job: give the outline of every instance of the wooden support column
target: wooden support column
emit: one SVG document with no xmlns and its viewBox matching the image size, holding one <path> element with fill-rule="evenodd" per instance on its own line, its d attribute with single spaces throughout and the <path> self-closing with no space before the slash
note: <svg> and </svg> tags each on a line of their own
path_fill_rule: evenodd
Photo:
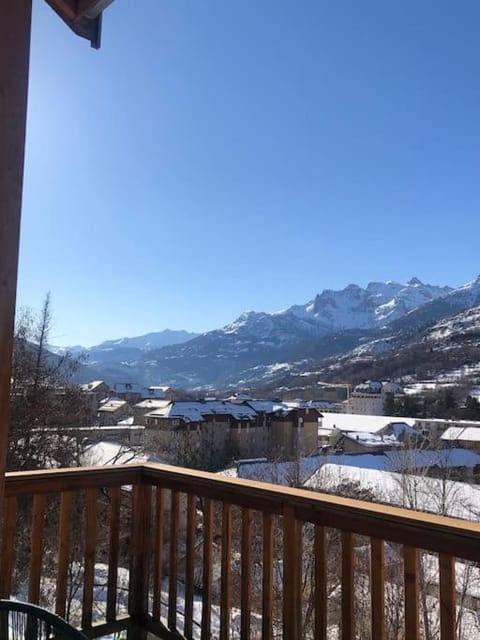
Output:
<svg viewBox="0 0 480 640">
<path fill-rule="evenodd" d="M 0 5 L 0 510 L 3 511 L 4 480 L 8 434 L 10 373 L 13 339 L 18 262 L 18 253 L 24 165 L 27 100 L 31 19 L 31 0 L 1 0 Z"/>
</svg>

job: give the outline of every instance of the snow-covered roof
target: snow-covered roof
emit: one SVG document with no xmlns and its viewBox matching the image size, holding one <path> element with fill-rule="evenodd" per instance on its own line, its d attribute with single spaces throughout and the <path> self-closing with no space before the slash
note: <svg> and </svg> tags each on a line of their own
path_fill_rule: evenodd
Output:
<svg viewBox="0 0 480 640">
<path fill-rule="evenodd" d="M 414 437 L 418 437 L 418 432 L 410 425 L 404 422 L 395 422 L 388 425 L 391 430 L 394 436 L 398 439 L 405 433 Z"/>
<path fill-rule="evenodd" d="M 378 394 L 382 392 L 383 384 L 381 381 L 374 381 L 368 380 L 360 384 L 355 387 L 353 393 L 367 393 L 371 394 L 373 393 Z"/>
<path fill-rule="evenodd" d="M 333 413 L 324 413 L 321 422 L 321 427 L 332 429 L 336 428 L 341 431 L 355 431 L 375 433 L 381 430 L 391 423 L 397 423 L 401 422 L 413 427 L 415 424 L 415 419 L 411 418 L 388 416 L 379 416 L 359 414 Z"/>
<path fill-rule="evenodd" d="M 180 418 L 187 422 L 200 422 L 204 419 L 201 411 L 200 410 L 200 402 L 178 402 L 174 403 L 170 403 L 163 407 L 155 408 L 144 416 L 147 418 Z"/>
<path fill-rule="evenodd" d="M 252 400 L 248 401 L 248 405 L 255 411 L 259 413 L 274 413 L 280 411 L 288 411 L 289 409 L 286 403 L 280 401 L 264 400 Z"/>
<path fill-rule="evenodd" d="M 341 484 L 358 484 L 359 489 L 370 491 L 375 501 L 471 520 L 477 520 L 480 509 L 480 487 L 465 483 L 439 479 L 417 475 L 400 474 L 382 470 L 366 468 L 358 468 L 347 465 L 325 464 L 316 471 L 312 475 L 305 483 L 306 487 L 322 491 L 336 491 Z"/>
<path fill-rule="evenodd" d="M 102 385 L 105 384 L 103 380 L 96 380 L 88 383 L 85 383 L 81 385 L 81 390 L 84 392 L 92 392 Z"/>
<path fill-rule="evenodd" d="M 294 485 L 298 486 L 307 480 L 311 475 L 325 460 L 324 456 L 319 455 L 302 458 L 297 461 L 275 462 L 240 462 L 235 466 L 218 473 L 231 477 L 236 477 L 245 479 L 262 481 L 287 486 Z"/>
<path fill-rule="evenodd" d="M 134 405 L 134 408 L 145 409 L 151 409 L 151 410 L 159 408 L 165 408 L 173 402 L 169 400 L 154 398 L 149 398 L 139 402 Z"/>
<path fill-rule="evenodd" d="M 455 441 L 456 440 L 460 441 L 473 442 L 480 442 L 480 426 L 476 427 L 469 427 L 465 428 L 459 427 L 449 427 L 441 436 L 441 440 Z"/>
<path fill-rule="evenodd" d="M 374 447 L 385 447 L 386 445 L 391 446 L 402 446 L 394 435 L 390 435 L 380 436 L 374 433 L 357 431 L 353 432 L 349 431 L 342 432 L 340 434 L 344 437 L 356 442 L 358 442 L 365 446 Z"/>
<path fill-rule="evenodd" d="M 320 427 L 318 429 L 318 436 L 321 437 L 330 436 L 333 432 L 333 430 L 331 429 Z"/>
<path fill-rule="evenodd" d="M 243 419 L 247 418 L 252 419 L 256 418 L 257 412 L 252 407 L 247 404 L 240 404 L 228 401 L 212 401 L 204 403 L 207 409 L 206 413 L 224 415 L 231 415 L 238 419 Z"/>
<path fill-rule="evenodd" d="M 451 467 L 463 467 L 472 468 L 480 464 L 480 455 L 461 448 L 428 450 L 398 450 L 379 453 L 345 454 L 325 454 L 306 457 L 293 461 L 277 462 L 255 461 L 245 461 L 218 473 L 225 476 L 268 482 L 287 486 L 306 482 L 317 470 L 327 465 L 333 467 L 342 467 L 392 472 L 402 470 L 415 468 L 420 469 L 428 466 Z"/>
<path fill-rule="evenodd" d="M 324 409 L 322 410 L 328 409 L 334 407 L 338 407 L 340 403 L 336 402 L 329 401 L 323 400 L 314 400 L 309 403 L 311 407 L 320 410 Z"/>
<path fill-rule="evenodd" d="M 187 422 L 200 422 L 204 420 L 204 416 L 209 415 L 229 415 L 238 420 L 242 420 L 246 419 L 251 420 L 255 419 L 256 415 L 256 411 L 246 404 L 238 404 L 233 402 L 216 400 L 202 402 L 190 401 L 181 401 L 170 403 L 168 406 L 155 409 L 147 414 L 146 417 L 170 418 L 177 417 L 182 419 Z"/>
<path fill-rule="evenodd" d="M 114 464 L 143 463 L 147 462 L 162 463 L 165 462 L 154 455 L 140 452 L 139 450 L 132 447 L 113 442 L 101 441 L 91 445 L 86 448 L 81 457 L 81 462 L 82 466 L 102 466 Z"/>
<path fill-rule="evenodd" d="M 123 400 L 117 399 L 110 399 L 110 398 L 105 401 L 101 403 L 98 409 L 99 412 L 114 412 L 120 409 L 128 406 L 127 402 Z"/>
<path fill-rule="evenodd" d="M 414 468 L 421 469 L 429 467 L 453 468 L 463 467 L 472 468 L 480 464 L 480 455 L 466 449 L 458 448 L 450 449 L 400 449 L 378 453 L 344 454 L 327 454 L 319 457 L 321 463 L 343 465 L 381 470 L 395 471 Z"/>
</svg>

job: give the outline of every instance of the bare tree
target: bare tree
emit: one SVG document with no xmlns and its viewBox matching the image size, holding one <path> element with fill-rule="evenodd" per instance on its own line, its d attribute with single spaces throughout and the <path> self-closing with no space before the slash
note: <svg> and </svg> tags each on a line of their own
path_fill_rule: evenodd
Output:
<svg viewBox="0 0 480 640">
<path fill-rule="evenodd" d="M 56 466 L 70 466 L 78 464 L 78 434 L 74 428 L 89 424 L 91 417 L 90 410 L 79 386 L 74 381 L 74 375 L 80 365 L 79 361 L 68 354 L 58 356 L 48 351 L 48 340 L 52 322 L 50 294 L 47 294 L 40 315 L 25 309 L 18 314 L 14 344 L 10 401 L 9 445 L 7 456 L 7 465 L 10 470 L 23 470 Z"/>
</svg>

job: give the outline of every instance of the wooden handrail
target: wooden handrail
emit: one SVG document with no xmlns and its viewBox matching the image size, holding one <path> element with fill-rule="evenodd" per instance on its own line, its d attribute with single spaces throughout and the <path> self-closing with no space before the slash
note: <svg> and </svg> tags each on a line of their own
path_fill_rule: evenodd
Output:
<svg viewBox="0 0 480 640">
<path fill-rule="evenodd" d="M 328 494 L 235 478 L 222 477 L 217 474 L 163 465 L 146 464 L 144 468 L 143 481 L 152 484 L 233 504 L 276 514 L 283 514 L 286 506 L 293 507 L 297 520 L 309 522 L 416 547 L 435 552 L 451 554 L 452 549 L 461 550 L 461 558 L 480 562 L 480 523 L 426 513 L 388 505 L 378 504 Z"/>
<path fill-rule="evenodd" d="M 6 497 L 68 491 L 81 488 L 144 484 L 153 485 L 268 513 L 283 514 L 285 506 L 294 509 L 295 517 L 299 520 L 416 547 L 435 552 L 450 554 L 453 549 L 461 551 L 461 558 L 480 562 L 480 523 L 415 511 L 389 505 L 375 504 L 348 498 L 254 481 L 220 476 L 212 473 L 172 466 L 147 463 L 78 468 L 6 473 Z"/>
<path fill-rule="evenodd" d="M 128 464 L 126 465 L 112 465 L 101 467 L 82 467 L 63 469 L 52 469 L 36 471 L 7 472 L 5 479 L 5 497 L 46 493 L 56 493 L 94 487 L 104 487 L 141 484 L 144 466 L 136 464 Z"/>
<path fill-rule="evenodd" d="M 130 628 L 134 638 L 146 628 L 164 637 L 177 637 L 180 627 L 178 581 L 185 577 L 183 636 L 193 638 L 193 623 L 199 626 L 202 640 L 211 637 L 214 606 L 220 619 L 219 637 L 230 638 L 232 608 L 240 609 L 239 628 L 242 638 L 255 637 L 252 626 L 260 613 L 263 637 L 272 638 L 275 625 L 282 625 L 285 640 L 302 638 L 302 616 L 310 615 L 308 623 L 318 638 L 326 638 L 328 625 L 329 546 L 331 531 L 337 530 L 338 578 L 341 589 L 341 609 L 337 621 L 343 640 L 355 638 L 361 623 L 357 615 L 357 571 L 369 576 L 371 587 L 370 605 L 372 637 L 381 640 L 386 637 L 385 594 L 386 574 L 384 552 L 385 541 L 400 543 L 401 583 L 404 589 L 404 625 L 407 638 L 420 638 L 421 622 L 422 566 L 424 551 L 439 553 L 441 639 L 454 640 L 456 631 L 456 558 L 480 562 L 480 523 L 476 523 L 299 489 L 227 477 L 196 470 L 148 463 L 10 473 L 5 477 L 7 516 L 2 551 L 2 577 L 0 591 L 10 597 L 14 564 L 17 505 L 30 505 L 31 530 L 27 544 L 30 550 L 29 597 L 38 602 L 42 567 L 42 541 L 45 507 L 56 493 L 53 504 L 58 504 L 57 573 L 55 608 L 64 614 L 70 549 L 72 501 L 77 490 L 84 519 L 83 575 L 82 626 L 91 638 L 100 636 L 104 629 Z M 108 558 L 107 596 L 104 623 L 93 618 L 95 565 L 100 557 Z M 119 618 L 116 593 L 119 566 L 129 569 L 128 618 Z M 195 571 L 201 567 L 202 610 L 195 621 L 193 607 Z M 356 563 L 363 558 L 358 549 L 358 536 L 370 536 L 370 557 L 365 569 Z M 315 558 L 310 574 L 304 572 L 304 552 Z M 283 576 L 274 578 L 273 570 L 282 556 Z M 263 563 L 261 585 L 257 582 L 258 562 Z M 196 524 L 201 531 L 200 546 L 196 545 Z M 302 598 L 314 597 L 306 610 Z M 276 587 L 283 591 L 282 600 L 277 600 Z M 239 567 L 231 559 L 238 553 Z M 303 592 L 302 580 L 306 578 L 307 591 Z M 100 525 L 99 514 L 105 514 L 105 521 Z M 283 612 L 273 606 L 282 602 Z M 234 593 L 232 579 L 239 586 Z"/>
</svg>

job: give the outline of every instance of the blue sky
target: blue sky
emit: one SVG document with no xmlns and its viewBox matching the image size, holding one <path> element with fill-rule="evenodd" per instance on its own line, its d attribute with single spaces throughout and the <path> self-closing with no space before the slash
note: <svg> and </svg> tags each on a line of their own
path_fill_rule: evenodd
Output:
<svg viewBox="0 0 480 640">
<path fill-rule="evenodd" d="M 271 311 L 311 299 L 319 290 L 388 279 L 405 281 L 414 275 L 430 283 L 459 285 L 480 273 L 478 250 L 480 231 L 480 52 L 478 41 L 480 6 L 476 0 L 454 3 L 443 1 L 416 2 L 287 0 L 173 0 L 116 0 L 104 15 L 102 50 L 91 50 L 87 42 L 73 36 L 43 1 L 35 1 L 18 304 L 39 307 L 47 290 L 51 290 L 55 319 L 52 340 L 59 344 L 93 344 L 105 339 L 170 328 L 203 331 L 221 326 L 247 309 Z"/>
</svg>

